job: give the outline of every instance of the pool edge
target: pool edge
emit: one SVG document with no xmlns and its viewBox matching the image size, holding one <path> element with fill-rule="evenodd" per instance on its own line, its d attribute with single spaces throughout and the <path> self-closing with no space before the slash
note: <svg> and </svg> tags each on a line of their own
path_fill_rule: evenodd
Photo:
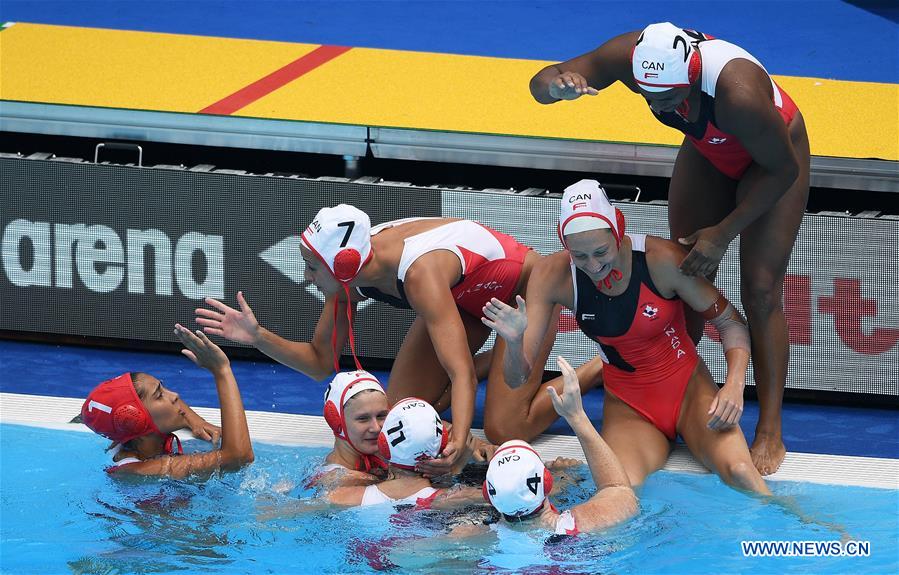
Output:
<svg viewBox="0 0 899 575">
<path fill-rule="evenodd" d="M 813 483 L 899 490 L 899 460 L 895 459 L 793 452 L 788 452 L 779 472 L 765 478 L 772 481 L 800 481 Z M 0 423 L 24 425 L 84 432 L 89 431 L 84 425 L 68 423 L 81 409 L 83 399 L 0 392 Z M 257 442 L 283 445 L 330 446 L 333 442 L 333 436 L 323 417 L 262 411 L 246 411 L 252 439 Z M 576 438 L 572 436 L 542 435 L 530 443 L 548 460 L 561 456 L 585 460 L 584 454 Z M 684 445 L 678 445 L 671 454 L 664 468 L 667 472 L 710 473 L 690 453 Z M 219 409 L 198 407 L 194 410 L 211 423 L 220 423 Z M 178 432 L 183 439 L 193 438 L 189 432 Z M 483 430 L 474 429 L 473 433 L 483 438 Z"/>
</svg>

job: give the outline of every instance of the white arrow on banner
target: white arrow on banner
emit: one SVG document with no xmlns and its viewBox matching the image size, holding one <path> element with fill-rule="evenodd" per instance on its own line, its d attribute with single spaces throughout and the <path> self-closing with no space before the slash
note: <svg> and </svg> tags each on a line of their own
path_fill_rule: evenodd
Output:
<svg viewBox="0 0 899 575">
<path fill-rule="evenodd" d="M 285 238 L 274 245 L 260 252 L 259 257 L 296 284 L 301 284 L 305 282 L 304 271 L 304 264 L 300 255 L 300 247 L 301 239 L 299 235 L 294 235 Z M 322 302 L 326 301 L 324 295 L 311 283 L 307 283 L 304 290 Z M 357 309 L 362 310 L 373 301 L 369 299 L 359 303 Z"/>
<path fill-rule="evenodd" d="M 304 265 L 300 253 L 300 247 L 301 239 L 299 235 L 294 236 L 289 236 L 272 246 L 262 251 L 259 255 L 263 260 L 295 283 L 300 284 L 305 281 L 304 274 Z"/>
</svg>

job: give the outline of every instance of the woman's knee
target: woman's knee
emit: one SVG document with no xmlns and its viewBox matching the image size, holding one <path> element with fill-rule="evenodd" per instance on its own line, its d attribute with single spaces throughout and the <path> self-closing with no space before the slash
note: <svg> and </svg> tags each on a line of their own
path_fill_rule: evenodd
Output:
<svg viewBox="0 0 899 575">
<path fill-rule="evenodd" d="M 753 484 L 758 474 L 758 472 L 751 462 L 743 459 L 738 459 L 727 462 L 719 472 L 722 479 L 729 484 L 741 486 L 749 486 Z"/>
<path fill-rule="evenodd" d="M 741 299 L 746 312 L 750 316 L 761 314 L 765 315 L 783 308 L 783 278 L 764 277 L 768 274 L 757 274 L 763 277 L 745 278 L 741 288 Z"/>
<path fill-rule="evenodd" d="M 498 445 L 506 441 L 517 439 L 528 441 L 532 439 L 536 434 L 533 429 L 530 429 L 526 419 L 520 419 L 508 416 L 504 417 L 489 417 L 485 415 L 484 428 L 485 435 L 491 443 Z"/>
<path fill-rule="evenodd" d="M 485 417 L 484 426 L 484 431 L 488 440 L 495 445 L 499 445 L 504 442 L 516 438 L 513 430 L 506 422 L 501 419 Z"/>
</svg>

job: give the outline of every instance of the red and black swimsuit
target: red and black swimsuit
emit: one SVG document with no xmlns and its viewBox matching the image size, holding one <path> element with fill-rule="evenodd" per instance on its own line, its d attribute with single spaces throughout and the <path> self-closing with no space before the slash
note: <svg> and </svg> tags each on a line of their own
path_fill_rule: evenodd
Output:
<svg viewBox="0 0 899 575">
<path fill-rule="evenodd" d="M 683 302 L 678 298 L 666 298 L 659 293 L 651 278 L 646 260 L 644 235 L 628 234 L 632 244 L 632 272 L 626 292 L 616 296 L 609 296 L 601 292 L 589 277 L 572 264 L 575 295 L 575 318 L 582 332 L 598 343 L 604 366 L 604 388 L 619 398 L 651 422 L 671 440 L 675 439 L 677 422 L 684 393 L 698 361 L 696 349 L 686 330 Z"/>
</svg>

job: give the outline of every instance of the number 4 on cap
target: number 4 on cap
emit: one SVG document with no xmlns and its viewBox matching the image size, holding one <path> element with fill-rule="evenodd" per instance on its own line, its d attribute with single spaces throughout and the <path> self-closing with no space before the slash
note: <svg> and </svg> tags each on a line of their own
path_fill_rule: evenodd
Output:
<svg viewBox="0 0 899 575">
<path fill-rule="evenodd" d="M 532 477 L 527 479 L 526 482 L 529 490 L 536 496 L 538 491 L 538 486 L 542 480 L 540 476 L 536 474 Z"/>
</svg>

